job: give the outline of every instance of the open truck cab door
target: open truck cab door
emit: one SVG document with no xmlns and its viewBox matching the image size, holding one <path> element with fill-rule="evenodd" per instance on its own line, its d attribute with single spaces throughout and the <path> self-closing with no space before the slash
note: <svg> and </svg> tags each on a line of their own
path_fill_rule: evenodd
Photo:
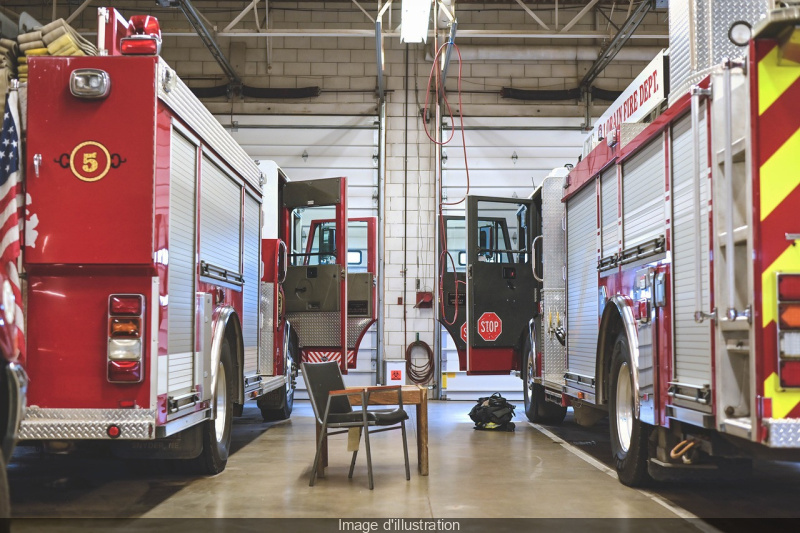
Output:
<svg viewBox="0 0 800 533">
<path fill-rule="evenodd" d="M 521 369 L 521 354 L 530 335 L 529 325 L 537 310 L 535 300 L 541 285 L 536 281 L 532 267 L 532 245 L 534 237 L 540 233 L 540 219 L 532 200 L 475 196 L 468 196 L 466 218 L 466 287 L 465 326 L 461 328 L 466 338 L 465 358 L 460 355 L 460 366 L 470 374 L 500 374 Z"/>
<path fill-rule="evenodd" d="M 358 349 L 363 338 L 369 328 L 377 319 L 377 217 L 349 218 L 347 224 L 347 255 L 346 259 L 347 273 L 347 369 L 356 369 Z M 336 220 L 313 220 L 307 230 L 304 264 L 316 264 L 318 256 L 318 264 L 326 264 L 334 260 L 337 244 Z"/>
<path fill-rule="evenodd" d="M 286 317 L 298 333 L 302 361 L 318 362 L 335 360 L 339 362 L 342 373 L 347 373 L 348 368 L 355 368 L 357 349 L 366 331 L 376 320 L 377 313 L 376 272 L 376 221 L 374 217 L 346 220 L 346 178 L 331 178 L 287 183 L 283 190 L 283 217 L 289 244 L 286 278 L 283 284 L 286 304 Z M 348 273 L 349 263 L 357 272 Z M 353 246 L 348 245 L 350 236 L 355 239 Z"/>
</svg>

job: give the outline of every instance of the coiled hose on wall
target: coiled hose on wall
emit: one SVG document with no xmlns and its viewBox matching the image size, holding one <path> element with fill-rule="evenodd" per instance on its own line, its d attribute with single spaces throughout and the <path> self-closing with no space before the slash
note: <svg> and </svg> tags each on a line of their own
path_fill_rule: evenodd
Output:
<svg viewBox="0 0 800 533">
<path fill-rule="evenodd" d="M 425 384 L 431 381 L 434 377 L 435 365 L 433 352 L 430 346 L 426 342 L 419 340 L 418 335 L 416 340 L 408 345 L 405 355 L 406 363 L 406 370 L 408 378 L 413 382 L 417 384 Z M 427 358 L 425 363 L 418 365 L 414 363 L 413 353 L 417 348 L 425 351 Z"/>
</svg>

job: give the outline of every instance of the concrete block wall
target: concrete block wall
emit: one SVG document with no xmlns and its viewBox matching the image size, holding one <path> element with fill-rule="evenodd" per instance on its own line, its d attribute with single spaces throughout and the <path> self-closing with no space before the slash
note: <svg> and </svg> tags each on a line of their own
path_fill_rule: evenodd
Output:
<svg viewBox="0 0 800 533">
<path fill-rule="evenodd" d="M 413 308 L 415 291 L 435 289 L 435 261 L 436 205 L 434 147 L 423 130 L 420 114 L 431 66 L 432 43 L 406 46 L 396 38 L 385 38 L 386 125 L 385 238 L 385 277 L 382 281 L 384 308 L 384 358 L 401 358 L 417 333 L 432 346 L 436 326 L 434 310 Z M 218 42 L 248 86 L 286 88 L 317 86 L 323 91 L 318 98 L 302 100 L 211 99 L 205 102 L 212 112 L 243 114 L 378 114 L 375 38 L 358 36 L 295 36 L 287 37 L 219 37 Z M 498 92 L 503 86 L 524 89 L 567 89 L 576 87 L 592 61 L 465 61 L 461 66 L 463 115 L 512 117 L 585 116 L 580 102 L 521 102 L 502 99 Z M 192 31 L 180 10 L 154 7 L 152 0 L 130 0 L 113 3 L 127 16 L 137 13 L 150 13 L 159 17 L 164 35 L 162 55 L 190 86 L 212 86 L 226 83 L 222 71 L 197 36 L 177 36 L 170 33 Z M 374 30 L 374 25 L 352 2 L 269 2 L 268 24 L 271 29 Z M 504 30 L 537 31 L 543 29 L 516 4 L 458 4 L 459 30 Z M 458 46 L 487 46 L 520 45 L 527 47 L 576 45 L 603 46 L 607 40 L 478 38 L 470 39 L 456 37 Z M 647 62 L 613 61 L 594 84 L 608 90 L 623 90 Z M 220 32 L 248 3 L 195 1 L 194 5 Z M 561 28 L 577 14 L 582 5 L 565 6 L 561 2 L 557 26 L 552 5 L 541 7 L 528 4 L 550 29 Z M 604 31 L 610 37 L 617 31 L 604 18 L 589 12 L 570 31 Z M 637 32 L 641 33 L 667 33 L 667 12 L 651 13 Z M 50 21 L 52 6 L 31 7 L 26 0 L 8 0 L 9 9 L 29 12 L 44 22 Z M 458 57 L 453 53 L 447 88 L 454 112 L 458 112 Z M 94 29 L 95 9 L 89 8 L 72 24 L 77 28 Z M 384 17 L 384 28 L 395 28 L 400 24 L 399 0 Z M 256 31 L 255 15 L 250 11 L 234 29 Z M 610 17 L 618 27 L 627 17 L 627 6 L 618 7 Z M 633 46 L 665 46 L 667 41 L 633 40 Z M 74 7 L 58 2 L 58 15 L 66 18 Z M 378 10 L 377 2 L 360 2 L 374 17 Z M 258 5 L 261 28 L 265 26 L 264 3 Z M 592 115 L 599 116 L 607 102 L 597 102 Z"/>
</svg>

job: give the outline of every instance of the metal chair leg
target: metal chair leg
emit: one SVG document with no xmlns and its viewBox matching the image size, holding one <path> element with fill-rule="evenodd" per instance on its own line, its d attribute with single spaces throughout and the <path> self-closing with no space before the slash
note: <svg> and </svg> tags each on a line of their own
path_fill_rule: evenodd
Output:
<svg viewBox="0 0 800 533">
<path fill-rule="evenodd" d="M 364 427 L 365 445 L 367 460 L 368 471 L 369 487 L 370 491 L 374 489 L 373 477 L 370 446 L 368 424 L 366 418 L 366 412 L 364 415 Z"/>
<path fill-rule="evenodd" d="M 348 478 L 352 478 L 356 461 L 357 454 L 359 449 L 355 448 L 357 449 L 353 452 Z M 362 432 L 362 428 L 359 428 L 359 443 L 361 436 Z"/>
<path fill-rule="evenodd" d="M 404 451 L 405 463 L 406 479 L 410 481 L 410 470 L 408 454 L 407 436 L 406 433 L 405 421 L 401 421 L 402 434 Z"/>
<path fill-rule="evenodd" d="M 324 422 L 321 429 L 317 445 L 317 448 L 313 465 L 312 470 L 309 486 L 313 487 L 315 482 L 318 466 L 320 460 L 323 442 L 326 438 L 327 428 L 327 424 L 328 423 Z"/>
</svg>

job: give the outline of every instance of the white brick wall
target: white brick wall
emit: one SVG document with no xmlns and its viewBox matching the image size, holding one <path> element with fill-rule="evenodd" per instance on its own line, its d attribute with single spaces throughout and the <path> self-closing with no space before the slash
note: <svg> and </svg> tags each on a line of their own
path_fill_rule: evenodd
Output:
<svg viewBox="0 0 800 533">
<path fill-rule="evenodd" d="M 387 90 L 386 203 L 385 223 L 386 275 L 382 283 L 385 321 L 384 358 L 400 358 L 416 335 L 433 346 L 434 310 L 413 308 L 416 279 L 423 289 L 434 290 L 434 276 L 436 217 L 434 196 L 433 146 L 423 131 L 419 117 L 431 64 L 426 61 L 423 45 L 409 45 L 409 104 L 407 214 L 404 218 L 404 104 L 405 46 L 393 37 L 385 39 L 385 82 Z M 221 99 L 205 102 L 213 112 L 256 114 L 377 114 L 375 40 L 370 37 L 297 37 L 269 37 L 269 52 L 266 38 L 230 38 L 218 39 L 226 54 L 231 41 L 245 42 L 245 68 L 240 72 L 246 85 L 261 87 L 300 87 L 318 84 L 324 92 L 314 100 L 265 101 L 253 100 L 230 102 Z M 496 91 L 505 86 L 528 89 L 565 89 L 575 87 L 591 62 L 519 62 L 464 62 L 462 86 L 465 91 Z M 310 28 L 375 30 L 371 21 L 351 3 L 269 2 L 270 28 Z M 211 86 L 225 83 L 221 70 L 197 37 L 164 36 L 162 55 L 191 86 Z M 585 110 L 576 102 L 517 102 L 503 99 L 496 92 L 463 94 L 464 111 L 467 116 L 583 116 Z M 458 6 L 459 30 L 542 30 L 519 6 L 506 4 L 467 4 Z M 154 8 L 152 0 L 114 2 L 123 14 L 152 13 L 161 19 L 163 32 L 191 30 L 180 10 Z M 621 91 L 645 64 L 613 62 L 596 82 L 598 87 Z M 220 3 L 197 0 L 192 4 L 222 30 L 248 2 Z M 491 45 L 520 44 L 527 46 L 577 44 L 570 40 L 458 39 L 456 44 Z M 589 12 L 571 31 L 615 31 L 605 20 Z M 31 7 L 26 0 L 9 0 L 9 9 L 23 8 L 48 23 L 52 6 Z M 457 112 L 457 56 L 454 52 L 447 86 L 451 104 Z M 649 15 L 639 32 L 666 32 L 666 14 Z M 90 8 L 73 24 L 79 28 L 92 28 L 95 10 Z M 561 6 L 558 27 L 564 27 L 580 8 Z M 551 29 L 555 27 L 553 11 L 534 7 L 534 11 Z M 384 28 L 398 27 L 400 20 L 397 1 L 390 18 L 384 16 Z M 255 31 L 254 16 L 250 12 L 235 28 Z M 360 3 L 373 15 L 377 12 L 377 3 L 364 1 Z M 623 23 L 626 9 L 615 10 L 615 24 Z M 404 295 L 403 263 L 407 264 L 405 299 L 403 306 L 397 303 Z M 70 7 L 59 1 L 59 15 L 66 17 Z M 602 45 L 582 39 L 580 45 Z M 404 220 L 407 248 L 403 250 Z M 258 10 L 263 23 L 263 3 Z M 604 109 L 595 108 L 595 117 Z"/>
</svg>

